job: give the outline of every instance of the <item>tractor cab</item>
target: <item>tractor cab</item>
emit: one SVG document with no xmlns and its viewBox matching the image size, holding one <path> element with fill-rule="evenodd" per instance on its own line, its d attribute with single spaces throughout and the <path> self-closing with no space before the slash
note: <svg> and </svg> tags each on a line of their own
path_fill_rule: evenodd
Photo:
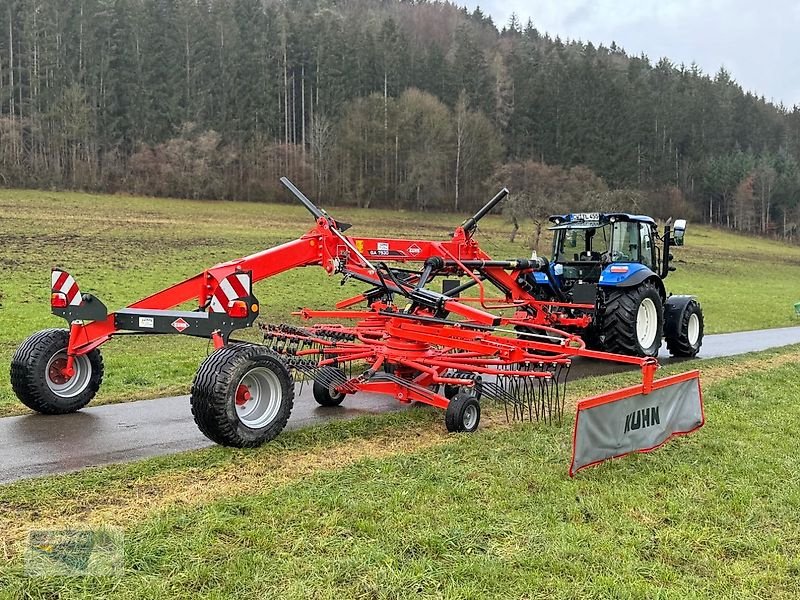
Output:
<svg viewBox="0 0 800 600">
<path fill-rule="evenodd" d="M 677 221 L 673 237 L 667 230 L 662 238 L 658 231 L 655 222 L 651 217 L 621 213 L 576 213 L 551 216 L 553 239 L 552 259 L 549 264 L 549 272 L 535 274 L 536 283 L 561 300 L 583 304 L 595 302 L 598 286 L 616 286 L 635 285 L 650 277 L 662 281 L 670 270 L 667 264 L 669 257 L 668 246 L 660 247 L 657 241 L 670 238 L 674 245 L 682 244 L 685 222 Z M 663 284 L 659 288 L 663 294 Z"/>
<path fill-rule="evenodd" d="M 658 237 L 655 221 L 651 217 L 618 213 L 608 214 L 600 213 L 578 213 L 566 215 L 551 216 L 550 221 L 555 224 L 550 228 L 554 233 L 553 258 L 552 265 L 562 287 L 571 287 L 575 282 L 598 283 L 611 282 L 618 283 L 637 272 L 643 267 L 656 273 L 660 272 L 661 255 L 655 242 Z"/>
</svg>

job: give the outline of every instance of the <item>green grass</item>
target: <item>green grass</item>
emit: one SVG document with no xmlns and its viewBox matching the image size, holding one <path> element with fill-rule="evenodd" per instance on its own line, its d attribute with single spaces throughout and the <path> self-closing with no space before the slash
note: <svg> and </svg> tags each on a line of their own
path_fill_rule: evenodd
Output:
<svg viewBox="0 0 800 600">
<path fill-rule="evenodd" d="M 762 238 L 741 236 L 705 227 L 694 227 L 690 224 L 687 234 L 687 247 L 674 249 L 676 271 L 665 280 L 668 289 L 674 293 L 695 293 L 703 305 L 706 318 L 706 333 L 715 333 L 794 325 L 800 324 L 800 320 L 795 316 L 793 305 L 800 300 L 800 246 L 790 246 Z"/>
<path fill-rule="evenodd" d="M 16 346 L 35 330 L 65 325 L 49 312 L 49 268 L 61 265 L 77 278 L 83 291 L 94 292 L 113 310 L 163 288 L 220 261 L 248 254 L 293 239 L 312 227 L 310 216 L 300 206 L 221 202 L 201 202 L 0 189 L 0 262 L 4 275 L 0 283 L 0 363 L 7 365 Z M 666 282 L 674 293 L 696 293 L 704 304 L 708 333 L 796 324 L 792 304 L 800 299 L 800 249 L 761 239 L 740 237 L 706 228 L 690 226 L 685 249 L 675 249 L 678 269 Z M 186 392 L 197 366 L 207 353 L 208 343 L 178 336 L 156 338 L 121 338 L 103 347 L 107 376 L 95 403 L 130 400 Z M 352 283 L 340 288 L 338 278 L 330 278 L 319 268 L 299 269 L 255 285 L 262 307 L 262 319 L 280 322 L 293 319 L 288 313 L 304 306 L 329 308 L 333 301 L 358 293 L 364 287 Z M 333 209 L 332 214 L 354 224 L 354 235 L 382 235 L 445 239 L 464 215 L 421 214 L 373 210 Z M 478 240 L 491 255 L 505 258 L 529 255 L 523 234 L 515 245 L 507 241 L 509 226 L 501 217 L 489 217 L 482 222 Z M 0 415 L 22 411 L 9 386 L 7 368 L 0 368 Z"/>
<path fill-rule="evenodd" d="M 381 459 L 364 459 L 340 469 L 324 470 L 288 483 L 187 506 L 173 506 L 134 520 L 125 531 L 126 572 L 121 579 L 24 578 L 18 558 L 0 572 L 0 587 L 10 597 L 226 598 L 231 597 L 332 598 L 684 598 L 795 598 L 800 592 L 800 488 L 794 484 L 798 467 L 796 432 L 800 423 L 794 392 L 800 385 L 797 348 L 702 363 L 712 382 L 704 387 L 707 426 L 690 436 L 673 441 L 655 453 L 624 458 L 584 472 L 571 481 L 566 475 L 570 444 L 570 426 L 521 426 L 450 437 L 446 443 Z M 134 485 L 165 470 L 206 469 L 242 460 L 243 452 L 215 449 L 2 487 L 4 503 L 57 514 L 56 503 L 109 484 L 109 503 L 115 503 L 114 488 Z M 315 431 L 293 432 L 257 452 L 265 459 L 310 444 L 335 446 L 338 434 L 351 439 L 376 435 L 382 426 L 440 427 L 431 411 L 412 411 L 338 424 L 335 437 L 315 438 Z M 579 394 L 613 384 L 609 378 L 579 381 Z"/>
</svg>

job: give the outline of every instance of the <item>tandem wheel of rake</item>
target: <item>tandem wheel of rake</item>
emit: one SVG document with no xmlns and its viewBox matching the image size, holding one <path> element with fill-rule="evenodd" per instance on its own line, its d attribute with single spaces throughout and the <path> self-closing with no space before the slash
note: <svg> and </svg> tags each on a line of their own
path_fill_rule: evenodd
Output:
<svg viewBox="0 0 800 600">
<path fill-rule="evenodd" d="M 289 371 L 281 358 L 263 346 L 244 344 L 235 344 L 215 351 L 205 359 L 198 369 L 192 387 L 190 401 L 192 413 L 199 429 L 211 440 L 222 445 L 236 447 L 255 447 L 274 439 L 285 427 L 294 404 L 294 382 Z"/>
<path fill-rule="evenodd" d="M 312 392 L 315 400 L 320 406 L 329 407 L 339 406 L 347 395 L 337 390 L 337 386 L 345 382 L 347 378 L 341 369 L 334 367 L 323 367 L 317 373 L 313 385 Z"/>
<path fill-rule="evenodd" d="M 445 413 L 445 424 L 448 431 L 452 433 L 467 432 L 474 432 L 478 427 L 480 421 L 481 411 L 480 403 L 474 394 L 470 391 L 463 390 L 456 393 L 450 400 Z"/>
</svg>

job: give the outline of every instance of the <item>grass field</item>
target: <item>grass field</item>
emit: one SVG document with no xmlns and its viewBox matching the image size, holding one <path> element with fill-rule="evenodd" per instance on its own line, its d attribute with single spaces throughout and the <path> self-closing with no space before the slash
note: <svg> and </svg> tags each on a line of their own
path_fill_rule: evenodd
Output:
<svg viewBox="0 0 800 600">
<path fill-rule="evenodd" d="M 49 314 L 49 268 L 58 265 L 76 276 L 83 291 L 93 292 L 113 310 L 193 274 L 217 262 L 247 254 L 296 238 L 312 226 L 311 218 L 300 206 L 218 202 L 200 202 L 33 191 L 0 190 L 0 261 L 4 276 L 0 282 L 0 363 L 7 365 L 16 346 L 30 334 L 42 328 L 63 326 L 63 321 Z M 792 304 L 800 299 L 800 249 L 761 239 L 740 237 L 690 224 L 685 248 L 675 250 L 678 270 L 666 281 L 671 292 L 697 294 L 704 306 L 708 333 L 796 324 Z M 121 401 L 186 392 L 196 368 L 209 349 L 206 342 L 174 336 L 159 338 L 122 338 L 103 347 L 107 376 L 95 403 Z M 291 319 L 288 312 L 304 306 L 329 307 L 333 300 L 355 294 L 363 288 L 352 283 L 340 288 L 338 278 L 330 278 L 319 268 L 296 270 L 258 284 L 255 289 L 262 305 L 262 318 L 281 322 Z M 371 210 L 333 209 L 332 214 L 353 224 L 357 234 L 433 238 L 445 238 L 465 215 L 420 214 Z M 520 243 L 508 244 L 509 225 L 499 216 L 482 220 L 479 241 L 491 255 L 505 258 L 529 255 L 523 234 Z M 22 411 L 9 386 L 7 367 L 0 369 L 0 415 Z"/>
<path fill-rule="evenodd" d="M 23 598 L 570 598 L 796 598 L 800 592 L 800 488 L 795 484 L 798 467 L 796 433 L 800 424 L 795 392 L 800 386 L 800 346 L 781 350 L 702 363 L 707 426 L 688 437 L 675 440 L 655 453 L 624 458 L 567 478 L 571 417 L 561 426 L 508 425 L 494 417 L 472 435 L 446 435 L 438 411 L 420 409 L 288 433 L 255 452 L 216 448 L 0 487 L 0 525 L 7 562 L 0 569 L 0 597 Z M 124 536 L 125 568 L 122 577 L 25 577 L 21 552 L 29 528 L 99 526 L 119 527 Z M 628 375 L 579 381 L 572 389 L 571 398 L 618 386 Z M 672 364 L 666 374 L 683 368 Z"/>
</svg>

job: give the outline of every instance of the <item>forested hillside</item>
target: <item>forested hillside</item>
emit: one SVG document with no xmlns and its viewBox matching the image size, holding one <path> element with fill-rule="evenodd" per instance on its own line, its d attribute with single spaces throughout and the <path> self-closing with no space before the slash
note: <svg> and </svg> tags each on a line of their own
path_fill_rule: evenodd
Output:
<svg viewBox="0 0 800 600">
<path fill-rule="evenodd" d="M 1 0 L 0 7 L 0 180 L 4 185 L 85 189 L 210 198 L 280 199 L 277 179 L 285 173 L 324 202 L 420 209 L 469 209 L 481 201 L 495 184 L 506 183 L 515 191 L 520 215 L 583 206 L 634 207 L 661 215 L 678 211 L 732 228 L 794 237 L 800 217 L 800 107 L 775 106 L 740 88 L 725 70 L 711 76 L 694 67 L 626 53 L 622 48 L 554 38 L 515 20 L 498 27 L 478 9 L 472 13 L 447 3 L 367 0 Z"/>
</svg>

